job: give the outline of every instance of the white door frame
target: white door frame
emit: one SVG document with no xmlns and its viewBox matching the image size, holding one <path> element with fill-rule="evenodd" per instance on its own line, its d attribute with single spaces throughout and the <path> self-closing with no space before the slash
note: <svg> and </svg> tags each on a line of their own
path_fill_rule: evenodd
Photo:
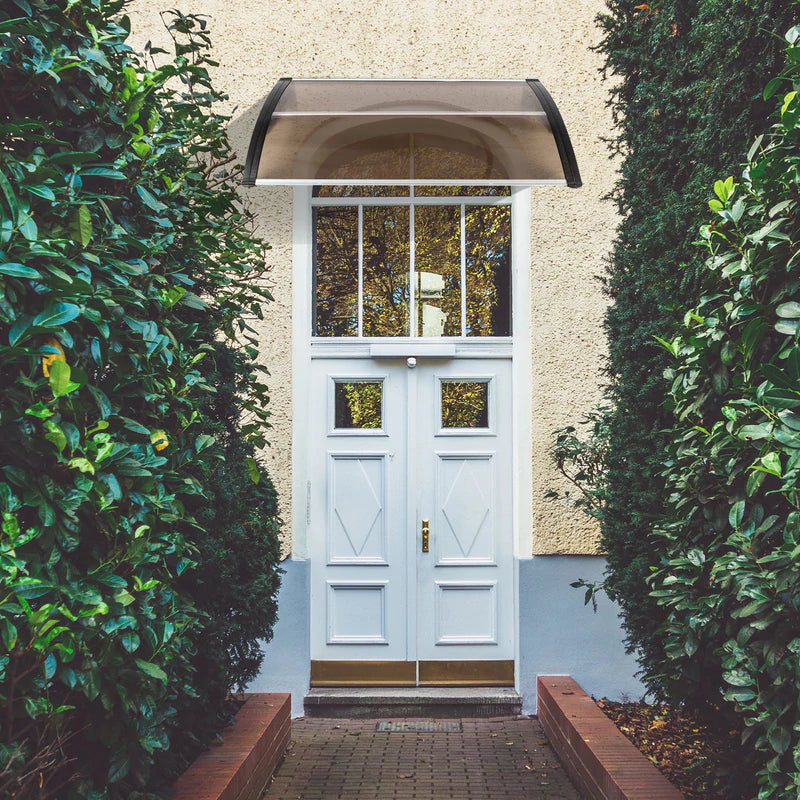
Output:
<svg viewBox="0 0 800 800">
<path fill-rule="evenodd" d="M 531 205 L 529 188 L 511 187 L 512 279 L 512 374 L 513 440 L 512 467 L 514 583 L 515 679 L 519 681 L 519 580 L 518 559 L 531 557 L 532 504 L 531 357 L 531 328 L 530 243 Z M 312 228 L 312 186 L 295 186 L 293 197 L 292 362 L 292 420 L 308 420 L 311 348 Z M 309 449 L 306 425 L 293 425 L 292 442 L 292 557 L 297 560 L 309 559 L 310 495 Z M 484 341 L 487 354 L 491 347 L 491 341 Z M 381 202 L 381 198 L 370 198 L 369 203 Z M 443 203 L 452 202 L 452 198 L 440 198 Z M 311 629 L 307 619 L 305 628 Z M 359 357 L 353 351 L 350 357 Z"/>
</svg>

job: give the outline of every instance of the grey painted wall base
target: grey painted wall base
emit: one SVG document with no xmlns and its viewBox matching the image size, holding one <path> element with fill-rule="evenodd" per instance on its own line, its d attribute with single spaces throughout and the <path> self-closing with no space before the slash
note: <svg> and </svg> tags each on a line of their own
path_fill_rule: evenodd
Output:
<svg viewBox="0 0 800 800">
<path fill-rule="evenodd" d="M 303 716 L 303 699 L 309 688 L 310 673 L 309 606 L 309 582 L 310 562 L 288 559 L 281 564 L 285 571 L 278 597 L 278 621 L 274 629 L 272 641 L 264 644 L 265 656 L 259 676 L 247 687 L 250 692 L 290 692 L 292 697 L 292 717 Z"/>
<path fill-rule="evenodd" d="M 639 699 L 645 692 L 643 685 L 634 677 L 637 667 L 634 657 L 625 653 L 617 606 L 603 595 L 598 596 L 598 611 L 594 614 L 591 605 L 584 606 L 584 591 L 568 585 L 581 577 L 591 582 L 600 582 L 605 568 L 605 558 L 597 556 L 538 556 L 519 562 L 520 608 L 520 672 L 519 687 L 524 700 L 523 713 L 536 713 L 537 675 L 570 674 L 591 696 L 618 699 L 624 696 Z"/>
<path fill-rule="evenodd" d="M 589 694 L 617 699 L 623 696 L 638 698 L 644 694 L 644 688 L 634 676 L 637 666 L 633 658 L 624 652 L 616 606 L 603 596 L 598 597 L 598 613 L 583 604 L 583 591 L 571 588 L 569 583 L 583 577 L 589 581 L 601 581 L 606 561 L 598 556 L 539 556 L 519 562 L 520 607 L 520 653 L 519 686 L 524 713 L 536 713 L 536 679 L 538 675 L 570 674 Z M 292 696 L 292 716 L 303 716 L 303 699 L 309 688 L 310 666 L 309 630 L 309 582 L 310 562 L 289 559 L 282 564 L 285 571 L 278 600 L 278 622 L 271 642 L 265 645 L 265 658 L 260 675 L 247 689 L 256 692 L 290 692 Z"/>
</svg>

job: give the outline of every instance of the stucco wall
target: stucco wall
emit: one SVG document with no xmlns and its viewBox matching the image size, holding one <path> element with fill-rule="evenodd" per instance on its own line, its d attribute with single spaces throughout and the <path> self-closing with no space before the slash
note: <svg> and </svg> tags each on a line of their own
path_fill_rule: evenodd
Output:
<svg viewBox="0 0 800 800">
<path fill-rule="evenodd" d="M 599 39 L 593 18 L 604 8 L 603 0 L 417 0 L 411 4 L 376 0 L 273 0 L 264 4 L 237 0 L 183 0 L 180 10 L 208 16 L 218 62 L 215 85 L 230 96 L 231 138 L 238 153 L 244 157 L 253 123 L 268 91 L 278 77 L 540 78 L 556 100 L 571 136 L 584 183 L 582 189 L 542 188 L 532 192 L 531 260 L 532 356 L 533 514 L 532 553 L 591 553 L 597 550 L 597 531 L 590 521 L 569 506 L 543 499 L 546 490 L 559 485 L 547 455 L 553 430 L 581 418 L 597 399 L 604 344 L 601 327 L 604 301 L 597 281 L 616 226 L 614 208 L 600 199 L 613 186 L 614 168 L 600 139 L 611 134 L 611 123 L 599 74 L 600 58 L 589 49 Z M 273 427 L 267 457 L 280 495 L 283 519 L 291 521 L 291 190 L 256 187 L 242 191 L 258 211 L 262 234 L 273 244 L 269 257 L 275 301 L 263 326 L 263 359 L 271 373 Z M 148 39 L 168 49 L 169 43 L 158 12 L 169 5 L 157 0 L 134 0 L 130 7 L 134 44 L 142 46 Z"/>
</svg>

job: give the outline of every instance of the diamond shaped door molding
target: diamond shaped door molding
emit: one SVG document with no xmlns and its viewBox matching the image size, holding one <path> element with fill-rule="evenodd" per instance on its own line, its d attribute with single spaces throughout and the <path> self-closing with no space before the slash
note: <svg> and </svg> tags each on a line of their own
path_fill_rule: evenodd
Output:
<svg viewBox="0 0 800 800">
<path fill-rule="evenodd" d="M 437 563 L 446 564 L 469 563 L 494 564 L 494 537 L 492 511 L 494 478 L 493 453 L 470 454 L 438 454 L 438 504 L 441 519 L 440 534 L 437 538 Z"/>
<path fill-rule="evenodd" d="M 328 545 L 330 563 L 363 563 L 386 564 L 385 541 L 385 454 L 330 454 L 330 500 L 329 504 Z"/>
</svg>

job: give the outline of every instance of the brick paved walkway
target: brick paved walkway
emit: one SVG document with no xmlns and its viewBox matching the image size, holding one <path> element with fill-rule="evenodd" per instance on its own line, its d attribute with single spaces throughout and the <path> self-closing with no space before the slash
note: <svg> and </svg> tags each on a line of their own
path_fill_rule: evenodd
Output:
<svg viewBox="0 0 800 800">
<path fill-rule="evenodd" d="M 261 800 L 434 800 L 580 800 L 580 796 L 570 782 L 536 719 L 499 718 L 495 719 L 464 719 L 462 733 L 376 732 L 376 720 L 301 719 L 292 721 L 292 740 L 286 757 Z"/>
</svg>

